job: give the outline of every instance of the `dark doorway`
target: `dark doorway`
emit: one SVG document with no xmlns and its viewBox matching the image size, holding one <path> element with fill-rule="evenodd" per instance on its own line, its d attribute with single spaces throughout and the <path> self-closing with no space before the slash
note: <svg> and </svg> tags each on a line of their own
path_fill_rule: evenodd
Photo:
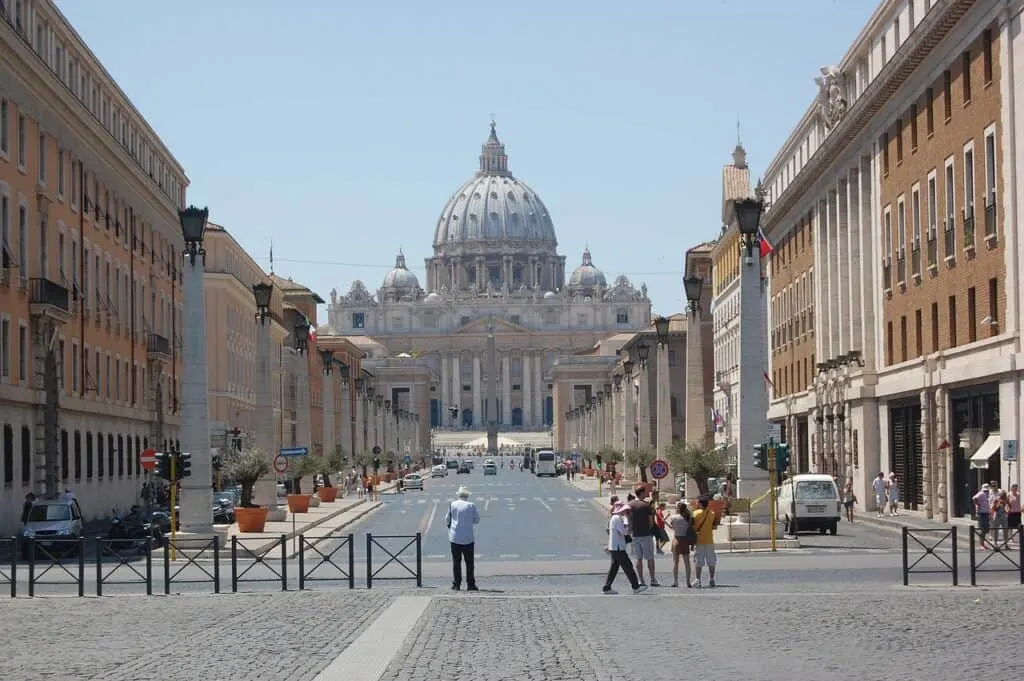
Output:
<svg viewBox="0 0 1024 681">
<path fill-rule="evenodd" d="M 971 500 L 978 482 L 979 471 L 970 471 L 970 453 L 960 447 L 960 439 L 965 430 L 972 428 L 981 430 L 982 439 L 999 430 L 1000 422 L 998 384 L 992 383 L 958 390 L 950 390 L 950 398 L 952 419 L 951 430 L 952 439 L 950 443 L 953 453 L 951 491 L 952 497 L 952 511 L 954 516 L 970 516 L 973 511 Z M 989 481 L 994 480 L 1001 482 L 1001 464 L 997 463 L 985 471 L 981 471 L 983 480 Z"/>
<path fill-rule="evenodd" d="M 904 508 L 916 511 L 923 502 L 922 478 L 923 474 L 921 427 L 921 409 L 919 400 L 898 403 L 890 406 L 890 471 L 896 474 L 900 489 L 900 500 Z"/>
</svg>

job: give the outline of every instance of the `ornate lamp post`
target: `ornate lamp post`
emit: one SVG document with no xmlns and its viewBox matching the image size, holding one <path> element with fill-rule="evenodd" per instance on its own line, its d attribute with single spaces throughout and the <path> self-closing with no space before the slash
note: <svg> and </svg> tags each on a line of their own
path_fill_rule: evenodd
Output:
<svg viewBox="0 0 1024 681">
<path fill-rule="evenodd" d="M 664 459 L 672 439 L 672 428 L 670 407 L 671 395 L 668 354 L 669 324 L 669 319 L 663 316 L 658 316 L 654 321 L 658 350 L 656 372 L 656 427 L 656 454 L 658 459 Z"/>
<path fill-rule="evenodd" d="M 184 314 L 182 412 L 182 451 L 192 454 L 192 475 L 182 480 L 182 498 L 180 502 L 180 518 L 183 531 L 200 534 L 212 532 L 212 462 L 208 418 L 208 398 L 205 301 L 204 286 L 205 252 L 203 242 L 209 210 L 190 206 L 179 213 L 187 263 L 183 263 L 183 296 Z"/>
<path fill-rule="evenodd" d="M 257 341 L 255 374 L 254 378 L 257 445 L 265 457 L 272 460 L 279 450 L 273 414 L 272 350 L 270 305 L 274 286 L 270 283 L 260 282 L 252 286 L 256 307 L 255 320 Z M 275 521 L 284 520 L 284 511 L 279 509 L 276 482 L 276 478 L 265 476 L 254 487 L 253 502 L 268 509 L 268 520 Z"/>
<path fill-rule="evenodd" d="M 307 448 L 308 453 L 312 454 L 312 440 L 310 407 L 309 366 L 306 354 L 308 349 L 308 344 L 311 324 L 303 316 L 300 321 L 296 323 L 293 329 L 294 350 L 293 363 L 296 379 L 296 441 L 293 446 Z"/>
</svg>

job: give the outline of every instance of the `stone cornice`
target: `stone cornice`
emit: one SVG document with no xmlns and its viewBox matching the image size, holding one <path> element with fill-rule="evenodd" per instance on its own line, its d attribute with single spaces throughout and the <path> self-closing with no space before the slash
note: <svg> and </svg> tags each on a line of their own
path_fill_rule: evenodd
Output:
<svg viewBox="0 0 1024 681">
<path fill-rule="evenodd" d="M 854 103 L 843 118 L 828 135 L 801 171 L 765 213 L 763 229 L 768 234 L 774 221 L 788 216 L 814 185 L 822 178 L 837 159 L 841 157 L 869 125 L 872 119 L 899 90 L 928 56 L 975 4 L 977 0 L 940 0 L 940 4 L 930 11 L 889 62 Z"/>
</svg>

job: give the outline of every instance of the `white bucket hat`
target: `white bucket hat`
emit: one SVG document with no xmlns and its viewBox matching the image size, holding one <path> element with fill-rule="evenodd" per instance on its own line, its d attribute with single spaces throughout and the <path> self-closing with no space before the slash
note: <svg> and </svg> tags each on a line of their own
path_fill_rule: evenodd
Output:
<svg viewBox="0 0 1024 681">
<path fill-rule="evenodd" d="M 466 486 L 461 486 L 457 492 L 457 496 L 462 499 L 467 499 L 470 495 L 470 491 Z"/>
</svg>

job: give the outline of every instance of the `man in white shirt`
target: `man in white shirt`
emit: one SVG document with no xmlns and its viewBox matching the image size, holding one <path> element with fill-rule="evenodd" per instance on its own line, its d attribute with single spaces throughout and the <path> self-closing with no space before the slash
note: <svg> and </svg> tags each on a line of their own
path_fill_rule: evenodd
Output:
<svg viewBox="0 0 1024 681">
<path fill-rule="evenodd" d="M 466 570 L 467 591 L 478 591 L 475 579 L 474 556 L 474 526 L 479 523 L 480 518 L 476 505 L 468 500 L 470 493 L 467 487 L 461 486 L 457 492 L 458 499 L 452 502 L 445 516 L 445 521 L 448 531 L 453 563 L 453 579 L 452 590 L 456 591 L 460 590 L 462 579 L 462 561 L 465 560 Z"/>
<path fill-rule="evenodd" d="M 879 472 L 872 485 L 876 501 L 876 508 L 878 517 L 883 517 L 888 501 L 887 496 L 887 490 L 888 486 L 883 472 Z"/>
</svg>

